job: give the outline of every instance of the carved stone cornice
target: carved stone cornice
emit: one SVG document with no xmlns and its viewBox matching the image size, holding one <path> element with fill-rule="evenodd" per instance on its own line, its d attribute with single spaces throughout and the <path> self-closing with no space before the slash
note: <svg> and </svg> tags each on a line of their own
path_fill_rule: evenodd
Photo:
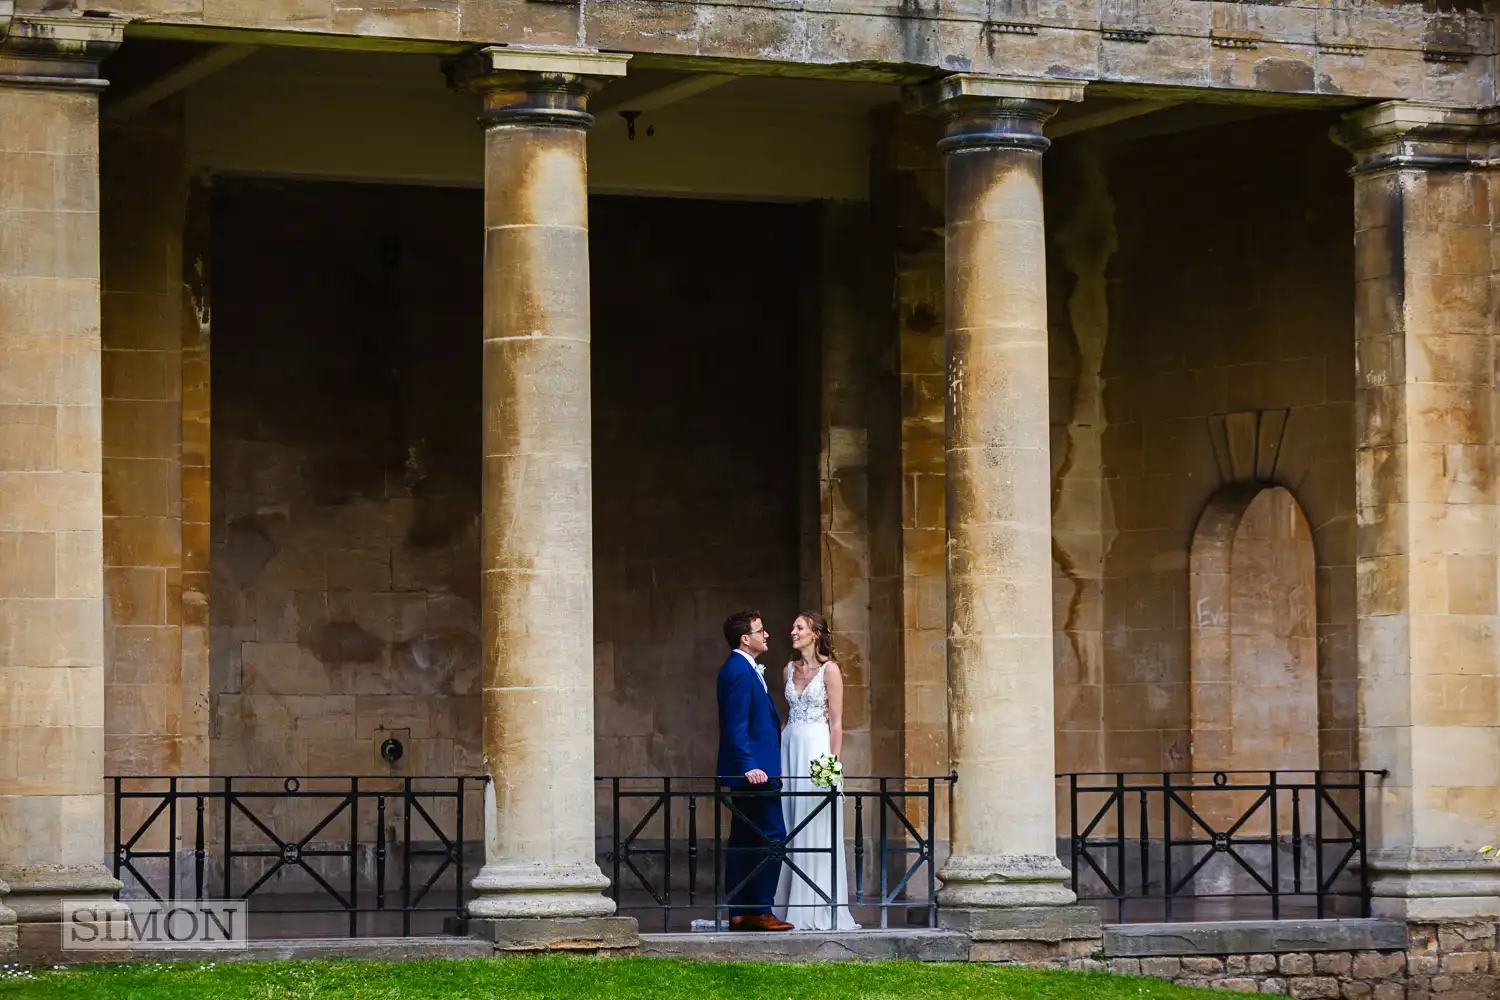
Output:
<svg viewBox="0 0 1500 1000">
<path fill-rule="evenodd" d="M 520 125 L 586 129 L 594 123 L 586 102 L 608 79 L 625 76 L 630 55 L 577 49 L 507 46 L 491 46 L 452 61 L 444 66 L 452 85 L 480 93 L 486 105 L 480 121 L 487 126 Z"/>
<path fill-rule="evenodd" d="M 1055 115 L 1062 103 L 1082 101 L 1086 84 L 1082 81 L 1009 78 L 960 73 L 940 77 L 907 92 L 906 103 L 911 110 L 935 115 L 944 122 L 944 135 L 937 145 L 943 153 L 980 149 L 1012 148 L 1045 151 L 1051 143 L 1043 133 L 1044 124 Z"/>
<path fill-rule="evenodd" d="M 1500 107 L 1467 109 L 1413 101 L 1388 101 L 1348 113 L 1333 131 L 1334 141 L 1353 152 L 1356 162 L 1354 173 L 1399 169 L 1473 170 L 1500 167 Z"/>
<path fill-rule="evenodd" d="M 32 87 L 100 90 L 108 85 L 99 75 L 99 64 L 123 42 L 125 20 L 112 17 L 59 17 L 24 15 L 14 17 L 9 13 L 10 3 L 0 0 L 0 85 Z"/>
</svg>

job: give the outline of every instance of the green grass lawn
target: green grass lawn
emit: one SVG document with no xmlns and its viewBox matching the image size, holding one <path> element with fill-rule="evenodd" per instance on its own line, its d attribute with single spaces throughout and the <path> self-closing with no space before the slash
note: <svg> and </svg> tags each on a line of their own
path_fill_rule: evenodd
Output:
<svg viewBox="0 0 1500 1000">
<path fill-rule="evenodd" d="M 789 965 L 696 963 L 661 959 L 603 959 L 551 957 L 401 963 L 337 962 L 243 963 L 105 966 L 29 971 L 0 968 L 0 997 L 33 1000 L 336 1000 L 398 1000 L 524 998 L 555 1000 L 619 1000 L 637 997 L 670 1000 L 885 1000 L 966 998 L 970 1000 L 1036 1000 L 1058 998 L 1183 1000 L 1211 995 L 1153 979 L 975 965 L 902 963 Z"/>
</svg>

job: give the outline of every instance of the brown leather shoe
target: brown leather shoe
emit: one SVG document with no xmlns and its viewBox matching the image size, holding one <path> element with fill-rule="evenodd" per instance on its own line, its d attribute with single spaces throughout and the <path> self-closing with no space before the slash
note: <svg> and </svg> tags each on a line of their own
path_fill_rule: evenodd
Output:
<svg viewBox="0 0 1500 1000">
<path fill-rule="evenodd" d="M 759 932 L 782 931 L 792 929 L 793 925 L 778 919 L 770 914 L 755 914 L 731 917 L 730 926 L 730 931 Z"/>
</svg>

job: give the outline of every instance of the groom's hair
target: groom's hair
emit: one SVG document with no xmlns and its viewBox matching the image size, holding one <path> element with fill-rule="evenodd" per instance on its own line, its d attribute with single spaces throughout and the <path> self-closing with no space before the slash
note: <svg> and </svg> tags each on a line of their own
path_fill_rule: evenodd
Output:
<svg viewBox="0 0 1500 1000">
<path fill-rule="evenodd" d="M 746 610 L 733 613 L 726 619 L 723 629 L 725 638 L 731 650 L 739 648 L 741 638 L 751 633 L 753 620 L 764 619 L 760 612 L 753 610 Z"/>
</svg>

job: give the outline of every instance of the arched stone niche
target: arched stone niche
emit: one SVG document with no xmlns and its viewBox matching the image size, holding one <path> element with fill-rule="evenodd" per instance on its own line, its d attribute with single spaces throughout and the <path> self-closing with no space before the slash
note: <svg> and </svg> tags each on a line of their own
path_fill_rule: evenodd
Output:
<svg viewBox="0 0 1500 1000">
<path fill-rule="evenodd" d="M 1319 766 L 1319 740 L 1315 554 L 1310 527 L 1297 501 L 1285 487 L 1238 483 L 1226 488 L 1209 501 L 1194 534 L 1190 559 L 1192 768 L 1196 770 L 1316 770 Z M 1255 795 L 1195 795 L 1195 806 L 1209 822 L 1227 823 L 1255 801 Z M 1254 827 L 1267 830 L 1269 817 L 1257 815 Z M 1289 811 L 1279 826 L 1290 827 Z"/>
</svg>

